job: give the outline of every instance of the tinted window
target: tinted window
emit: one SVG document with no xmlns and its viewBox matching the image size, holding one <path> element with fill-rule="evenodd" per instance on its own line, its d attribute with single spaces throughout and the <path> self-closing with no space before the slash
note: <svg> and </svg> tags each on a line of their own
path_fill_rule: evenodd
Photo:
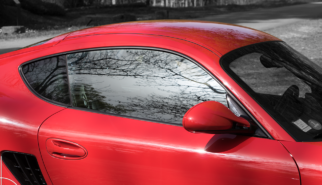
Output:
<svg viewBox="0 0 322 185">
<path fill-rule="evenodd" d="M 222 61 L 225 69 L 283 128 L 298 141 L 303 141 L 320 140 L 322 137 L 322 69 L 311 61 L 282 42 L 269 42 L 255 45 L 243 48 L 230 53 L 223 57 Z"/>
<path fill-rule="evenodd" d="M 70 103 L 68 88 L 67 73 L 65 56 L 58 57 L 54 57 L 26 64 L 22 66 L 22 70 L 24 75 L 26 79 L 30 85 L 36 92 L 45 97 L 51 100 L 66 104 Z"/>
<path fill-rule="evenodd" d="M 291 72 L 285 68 L 281 67 L 280 68 L 274 67 L 270 68 L 263 65 L 261 61 L 262 53 L 254 52 L 253 53 L 247 54 L 235 60 L 230 64 L 230 68 L 244 81 L 250 86 L 252 90 L 258 93 L 276 95 L 282 95 L 291 85 L 295 85 L 299 87 L 299 93 L 300 97 L 304 97 L 305 93 L 311 92 L 308 85 L 297 77 Z"/>
<path fill-rule="evenodd" d="M 128 49 L 116 49 L 112 50 L 103 50 L 77 53 L 67 55 L 68 72 L 71 89 L 72 101 L 73 106 L 78 107 L 91 109 L 114 114 L 177 124 L 181 124 L 182 119 L 187 110 L 193 106 L 203 101 L 214 100 L 218 101 L 226 105 L 226 92 L 213 78 L 197 65 L 186 59 L 180 56 L 165 52 L 148 50 Z"/>
</svg>

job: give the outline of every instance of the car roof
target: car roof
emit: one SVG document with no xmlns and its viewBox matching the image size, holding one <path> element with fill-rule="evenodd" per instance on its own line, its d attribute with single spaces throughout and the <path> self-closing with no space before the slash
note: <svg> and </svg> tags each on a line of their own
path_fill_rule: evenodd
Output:
<svg viewBox="0 0 322 185">
<path fill-rule="evenodd" d="M 161 36 L 175 38 L 191 42 L 213 51 L 218 55 L 223 55 L 228 52 L 241 47 L 261 42 L 274 41 L 279 41 L 279 39 L 264 32 L 241 26 L 223 23 L 204 21 L 182 20 L 154 20 L 152 21 L 140 21 L 123 23 L 113 24 L 89 28 L 60 35 L 53 38 L 40 45 L 37 45 L 18 50 L 0 55 L 0 59 L 37 50 L 39 50 L 51 47 L 59 47 L 59 43 L 62 43 L 67 40 L 72 39 L 80 39 L 83 37 L 88 37 L 96 35 L 113 34 L 136 34 Z"/>
<path fill-rule="evenodd" d="M 250 28 L 229 24 L 205 21 L 181 20 L 155 20 L 153 21 L 142 21 L 123 23 L 107 25 L 75 31 L 69 34 L 65 39 L 71 39 L 88 36 L 110 34 L 139 34 L 163 36 L 175 38 L 189 41 L 210 49 L 215 50 L 222 55 L 232 50 L 248 45 L 261 42 L 281 40 L 266 33 Z"/>
</svg>

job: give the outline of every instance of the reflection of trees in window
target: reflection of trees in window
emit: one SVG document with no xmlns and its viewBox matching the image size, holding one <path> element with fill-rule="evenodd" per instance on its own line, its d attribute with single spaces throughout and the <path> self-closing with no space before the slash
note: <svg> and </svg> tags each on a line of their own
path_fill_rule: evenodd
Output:
<svg viewBox="0 0 322 185">
<path fill-rule="evenodd" d="M 128 101 L 127 106 L 130 107 L 135 107 L 135 110 L 133 112 L 129 112 L 129 116 L 142 117 L 148 119 L 157 120 L 165 122 L 169 122 L 177 124 L 181 124 L 183 116 L 191 107 L 203 101 L 202 100 L 198 101 L 195 100 L 192 94 L 190 98 L 186 96 L 182 96 L 179 94 L 175 95 L 172 95 L 165 97 L 155 95 L 151 95 L 145 98 L 132 98 Z M 210 99 L 204 99 L 204 101 L 208 101 Z"/>
<path fill-rule="evenodd" d="M 114 106 L 104 101 L 105 96 L 102 96 L 100 92 L 96 91 L 91 85 L 87 84 L 74 84 L 71 89 L 72 95 L 72 100 L 73 106 L 78 107 L 86 108 L 90 109 L 103 111 L 105 112 L 109 112 L 117 114 L 126 113 L 126 109 L 121 105 Z"/>
<path fill-rule="evenodd" d="M 27 64 L 22 67 L 22 70 L 28 82 L 35 91 L 41 95 L 49 99 L 59 102 L 67 104 L 70 102 L 69 98 L 68 87 L 67 76 L 65 56 L 61 56 L 59 57 L 54 57 L 31 63 Z"/>
<path fill-rule="evenodd" d="M 175 123 L 180 123 L 183 116 L 188 109 L 200 102 L 211 100 L 215 100 L 226 104 L 225 96 L 226 92 L 214 79 L 198 66 L 182 57 L 169 53 L 149 50 L 125 49 L 104 50 L 78 53 L 67 55 L 70 82 L 72 86 L 83 84 L 90 84 L 97 92 L 101 96 L 105 97 L 105 101 L 114 106 L 119 106 L 126 107 L 127 111 L 120 114 L 124 115 Z"/>
</svg>

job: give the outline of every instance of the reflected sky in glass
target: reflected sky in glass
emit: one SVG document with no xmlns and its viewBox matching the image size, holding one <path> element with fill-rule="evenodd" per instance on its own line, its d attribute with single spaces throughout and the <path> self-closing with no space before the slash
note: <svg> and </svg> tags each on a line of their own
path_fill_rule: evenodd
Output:
<svg viewBox="0 0 322 185">
<path fill-rule="evenodd" d="M 103 50 L 78 53 L 67 55 L 67 61 L 69 77 L 69 81 L 71 85 L 71 92 L 74 106 L 98 110 L 105 112 L 169 123 L 180 124 L 183 116 L 191 107 L 201 102 L 212 100 L 218 101 L 226 105 L 226 92 L 214 79 L 198 66 L 192 62 L 180 56 L 165 52 L 149 50 L 127 49 Z"/>
</svg>

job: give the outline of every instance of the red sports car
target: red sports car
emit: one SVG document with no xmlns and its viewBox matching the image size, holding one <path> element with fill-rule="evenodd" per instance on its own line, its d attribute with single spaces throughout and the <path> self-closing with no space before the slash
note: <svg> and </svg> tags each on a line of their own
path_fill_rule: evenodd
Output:
<svg viewBox="0 0 322 185">
<path fill-rule="evenodd" d="M 0 123 L 1 185 L 19 184 L 36 185 L 52 184 L 56 185 L 123 184 L 158 185 L 212 185 L 216 184 L 239 185 L 289 185 L 314 185 L 322 183 L 322 69 L 279 39 L 266 33 L 240 26 L 209 22 L 185 21 L 143 21 L 101 26 L 68 33 L 16 51 L 0 55 Z"/>
</svg>

